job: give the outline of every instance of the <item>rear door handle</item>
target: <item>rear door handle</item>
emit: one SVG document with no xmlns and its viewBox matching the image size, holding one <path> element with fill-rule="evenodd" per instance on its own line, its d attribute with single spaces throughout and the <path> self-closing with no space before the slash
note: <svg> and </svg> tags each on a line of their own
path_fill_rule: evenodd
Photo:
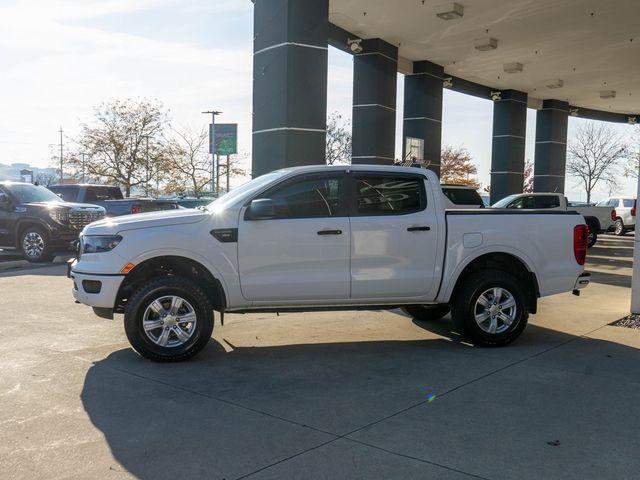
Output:
<svg viewBox="0 0 640 480">
<path fill-rule="evenodd" d="M 430 227 L 428 226 L 415 226 L 413 227 L 409 227 L 408 226 L 407 231 L 411 232 L 418 231 L 430 231 Z"/>
<path fill-rule="evenodd" d="M 319 235 L 338 235 L 342 234 L 342 230 L 321 230 L 316 233 Z"/>
</svg>

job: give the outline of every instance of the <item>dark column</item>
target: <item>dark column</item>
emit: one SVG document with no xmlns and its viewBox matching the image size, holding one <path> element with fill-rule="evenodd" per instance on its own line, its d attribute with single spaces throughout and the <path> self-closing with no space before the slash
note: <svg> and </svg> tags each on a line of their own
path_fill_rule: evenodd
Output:
<svg viewBox="0 0 640 480">
<path fill-rule="evenodd" d="M 396 100 L 397 68 L 397 48 L 390 44 L 379 39 L 362 40 L 363 52 L 354 56 L 354 67 L 352 137 L 353 145 L 352 162 L 363 164 L 390 164 L 394 163 L 395 145 Z"/>
<path fill-rule="evenodd" d="M 569 106 L 567 102 L 549 99 L 551 100 L 544 100 L 542 109 L 538 110 L 536 116 L 536 135 L 534 177 L 534 192 L 549 192 L 564 193 L 565 182 L 566 152 L 568 117 Z"/>
<path fill-rule="evenodd" d="M 443 79 L 444 71 L 443 67 L 426 61 L 414 62 L 413 75 L 405 75 L 404 98 L 403 141 L 403 159 L 408 159 L 410 153 L 406 150 L 407 137 L 416 138 L 424 141 L 423 159 L 430 164 L 428 168 L 440 175 L 442 113 Z"/>
<path fill-rule="evenodd" d="M 328 0 L 255 0 L 254 7 L 253 107 L 253 128 L 252 173 L 255 177 L 275 169 L 292 166 L 325 163 L 327 91 L 327 50 Z"/>
<path fill-rule="evenodd" d="M 516 193 L 522 193 L 524 177 L 527 94 L 516 90 L 501 91 L 501 99 L 494 101 L 492 154 L 491 161 L 491 182 L 490 199 L 492 204 L 508 195 Z"/>
</svg>

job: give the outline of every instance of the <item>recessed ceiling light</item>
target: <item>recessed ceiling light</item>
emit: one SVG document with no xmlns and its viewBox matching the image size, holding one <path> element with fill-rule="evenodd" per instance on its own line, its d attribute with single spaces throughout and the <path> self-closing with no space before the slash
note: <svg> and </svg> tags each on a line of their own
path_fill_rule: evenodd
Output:
<svg viewBox="0 0 640 480">
<path fill-rule="evenodd" d="M 518 73 L 523 71 L 523 64 L 522 64 L 518 62 L 511 62 L 513 63 L 508 63 L 503 65 L 503 69 L 505 73 Z"/>
<path fill-rule="evenodd" d="M 474 43 L 475 49 L 481 51 L 485 51 L 496 50 L 498 42 L 496 38 L 486 37 L 484 38 L 476 39 Z"/>
<path fill-rule="evenodd" d="M 463 16 L 464 7 L 460 4 L 454 2 L 451 7 L 444 7 L 439 9 L 436 13 L 438 17 L 444 20 L 453 20 L 464 17 Z"/>
<path fill-rule="evenodd" d="M 551 89 L 562 88 L 564 85 L 564 81 L 561 79 L 553 79 L 555 80 L 550 80 L 546 85 L 546 87 Z"/>
<path fill-rule="evenodd" d="M 616 96 L 616 91 L 612 90 L 602 90 L 604 91 L 600 91 L 600 98 L 604 99 L 608 99 L 615 98 Z"/>
</svg>

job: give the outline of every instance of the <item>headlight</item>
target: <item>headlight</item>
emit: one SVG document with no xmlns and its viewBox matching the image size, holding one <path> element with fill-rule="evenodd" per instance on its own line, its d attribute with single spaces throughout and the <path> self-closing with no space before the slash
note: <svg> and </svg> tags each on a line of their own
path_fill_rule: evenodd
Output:
<svg viewBox="0 0 640 480">
<path fill-rule="evenodd" d="M 97 253 L 110 251 L 118 245 L 122 241 L 122 237 L 118 235 L 110 236 L 89 236 L 85 235 L 81 237 L 81 251 L 83 254 L 92 253 Z"/>
<path fill-rule="evenodd" d="M 68 210 L 62 209 L 55 209 L 48 212 L 51 219 L 58 223 L 63 224 L 67 224 L 69 220 L 69 215 Z"/>
</svg>

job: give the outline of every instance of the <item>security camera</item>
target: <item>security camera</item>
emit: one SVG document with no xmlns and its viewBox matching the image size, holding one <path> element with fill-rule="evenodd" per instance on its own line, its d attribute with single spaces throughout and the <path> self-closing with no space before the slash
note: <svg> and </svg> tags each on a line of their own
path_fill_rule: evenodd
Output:
<svg viewBox="0 0 640 480">
<path fill-rule="evenodd" d="M 492 101 L 500 101 L 501 99 L 501 91 L 491 91 L 491 97 Z"/>
<path fill-rule="evenodd" d="M 358 54 L 362 52 L 363 48 L 361 44 L 362 40 L 363 39 L 348 39 L 348 46 L 349 44 L 351 50 L 354 54 Z"/>
<path fill-rule="evenodd" d="M 445 77 L 447 78 L 443 78 L 443 87 L 446 88 L 450 88 L 453 86 L 452 77 Z"/>
</svg>

